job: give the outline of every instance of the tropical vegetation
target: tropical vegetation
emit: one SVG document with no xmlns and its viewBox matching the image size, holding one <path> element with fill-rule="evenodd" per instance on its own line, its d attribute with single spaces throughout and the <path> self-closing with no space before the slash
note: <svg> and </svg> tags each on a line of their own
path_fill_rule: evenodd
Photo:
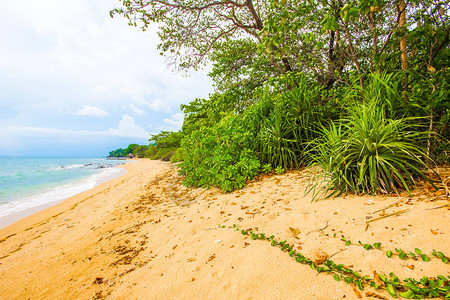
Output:
<svg viewBox="0 0 450 300">
<path fill-rule="evenodd" d="M 133 146 L 131 152 L 143 157 L 182 160 L 180 170 L 187 186 L 217 186 L 226 191 L 240 188 L 261 172 L 282 171 L 312 165 L 319 166 L 322 171 L 317 177 L 320 183 L 326 181 L 324 193 L 330 195 L 345 193 L 398 193 L 402 189 L 410 192 L 417 179 L 430 180 L 430 168 L 435 164 L 448 164 L 450 149 L 450 5 L 447 1 L 427 0 L 361 0 L 357 1 L 230 0 L 209 1 L 203 0 L 122 0 L 122 7 L 111 11 L 111 16 L 120 15 L 126 17 L 131 25 L 145 30 L 159 27 L 161 42 L 158 47 L 173 68 L 181 70 L 197 69 L 208 63 L 215 90 L 207 99 L 196 99 L 180 107 L 185 115 L 181 132 L 164 132 L 152 137 L 148 146 Z M 320 184 L 313 184 L 310 189 L 317 192 Z M 120 154 L 129 151 L 130 146 Z"/>
</svg>

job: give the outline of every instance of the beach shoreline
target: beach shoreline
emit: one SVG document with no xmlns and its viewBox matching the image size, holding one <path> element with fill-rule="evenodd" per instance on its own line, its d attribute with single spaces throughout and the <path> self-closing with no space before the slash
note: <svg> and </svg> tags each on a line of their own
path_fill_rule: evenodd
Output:
<svg viewBox="0 0 450 300">
<path fill-rule="evenodd" d="M 80 193 L 87 191 L 96 187 L 103 183 L 114 179 L 122 176 L 127 172 L 126 168 L 121 167 L 126 164 L 121 164 L 123 165 L 119 165 L 112 167 L 121 169 L 121 171 L 115 174 L 107 174 L 99 178 L 95 183 L 93 187 L 86 190 L 83 190 L 76 194 L 65 198 L 54 201 L 52 201 L 42 204 L 36 205 L 26 209 L 3 216 L 0 216 L 0 230 L 21 220 L 25 218 L 47 209 L 60 203 Z"/>
<path fill-rule="evenodd" d="M 309 171 L 294 171 L 253 181 L 241 190 L 225 194 L 214 188 L 189 189 L 184 186 L 175 166 L 164 162 L 139 159 L 136 163 L 124 165 L 128 172 L 120 177 L 102 184 L 0 230 L 0 298 L 27 299 L 158 299 L 162 297 L 173 299 L 241 299 L 245 298 L 328 299 L 346 299 L 371 298 L 343 281 L 337 282 L 330 274 L 316 272 L 310 266 L 299 264 L 286 253 L 266 241 L 254 240 L 233 230 L 233 225 L 275 236 L 277 240 L 287 240 L 296 250 L 313 259 L 324 255 L 333 256 L 333 261 L 349 266 L 366 275 L 395 273 L 400 278 L 421 278 L 425 276 L 450 275 L 449 267 L 431 255 L 432 248 L 449 255 L 448 235 L 450 231 L 449 210 L 439 202 L 418 198 L 411 201 L 405 197 L 349 196 L 312 202 L 310 197 L 304 196 L 304 188 L 309 179 Z M 386 257 L 385 250 L 397 248 L 414 251 L 415 246 L 431 257 L 429 262 Z M 356 244 L 358 240 L 364 243 L 381 242 L 381 250 L 366 250 Z M 365 221 L 400 211 L 404 213 L 371 222 L 369 227 Z M 386 298 L 391 298 L 385 290 L 375 290 L 376 294 Z M 346 246 L 340 236 L 353 240 L 353 244 Z"/>
</svg>

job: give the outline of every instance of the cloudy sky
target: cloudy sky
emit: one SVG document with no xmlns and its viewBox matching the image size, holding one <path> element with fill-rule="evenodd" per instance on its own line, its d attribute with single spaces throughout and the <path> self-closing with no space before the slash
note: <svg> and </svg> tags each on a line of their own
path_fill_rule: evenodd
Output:
<svg viewBox="0 0 450 300">
<path fill-rule="evenodd" d="M 211 81 L 206 75 L 207 71 L 191 72 L 189 78 L 168 68 L 156 47 L 158 43 L 156 28 L 143 32 L 127 25 L 126 19 L 118 16 L 110 19 L 109 10 L 120 6 L 120 2 L 115 0 L 42 0 L 38 1 L 17 0 L 1 3 L 0 20 L 0 155 L 71 156 L 106 156 L 110 150 L 126 146 L 130 143 L 146 144 L 150 134 L 165 130 L 177 130 L 181 128 L 183 116 L 179 108 L 180 104 L 189 102 L 197 98 L 207 97 L 212 90 Z"/>
</svg>

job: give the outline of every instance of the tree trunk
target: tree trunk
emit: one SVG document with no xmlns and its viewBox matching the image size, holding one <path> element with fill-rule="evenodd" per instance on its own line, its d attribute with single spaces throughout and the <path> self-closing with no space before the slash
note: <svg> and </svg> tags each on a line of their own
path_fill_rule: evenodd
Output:
<svg viewBox="0 0 450 300">
<path fill-rule="evenodd" d="M 407 42 L 406 37 L 407 39 L 406 26 L 406 7 L 405 0 L 400 0 L 399 2 L 398 9 L 400 16 L 400 29 L 404 34 L 404 36 L 400 42 L 401 57 L 402 63 L 402 70 L 407 70 L 408 68 L 408 61 L 406 48 Z"/>
<path fill-rule="evenodd" d="M 376 58 L 378 54 L 378 36 L 376 31 L 375 16 L 375 9 L 374 11 L 370 11 L 368 16 L 371 28 L 372 28 L 372 42 L 373 46 L 372 53 L 371 66 L 373 72 L 374 61 Z"/>
</svg>

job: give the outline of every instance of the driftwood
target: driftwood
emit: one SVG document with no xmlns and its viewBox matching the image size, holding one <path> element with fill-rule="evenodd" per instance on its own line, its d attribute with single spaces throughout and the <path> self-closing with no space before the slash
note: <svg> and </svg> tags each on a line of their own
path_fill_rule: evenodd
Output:
<svg viewBox="0 0 450 300">
<path fill-rule="evenodd" d="M 428 210 L 432 210 L 446 207 L 450 206 L 450 204 L 446 204 L 441 206 L 425 209 Z"/>
<path fill-rule="evenodd" d="M 403 201 L 404 198 L 403 198 L 399 200 L 394 203 L 389 205 L 386 207 L 382 209 L 380 209 L 371 213 L 371 215 L 375 214 L 376 213 L 390 208 L 397 205 L 399 202 Z"/>
<path fill-rule="evenodd" d="M 397 216 L 406 212 L 410 210 L 409 209 L 405 209 L 405 210 L 398 211 L 393 213 L 382 216 L 368 221 L 366 221 L 366 226 L 365 230 L 367 230 L 369 226 L 369 223 L 382 219 L 392 216 Z"/>
<path fill-rule="evenodd" d="M 322 231 L 328 227 L 328 225 L 329 221 L 327 221 L 324 227 L 319 229 L 308 232 L 306 235 L 310 235 L 308 234 L 318 231 L 322 233 L 323 235 L 323 232 Z"/>
<path fill-rule="evenodd" d="M 341 249 L 337 252 L 329 256 L 328 259 L 329 259 L 334 256 L 348 249 L 346 248 L 342 249 Z"/>
</svg>

